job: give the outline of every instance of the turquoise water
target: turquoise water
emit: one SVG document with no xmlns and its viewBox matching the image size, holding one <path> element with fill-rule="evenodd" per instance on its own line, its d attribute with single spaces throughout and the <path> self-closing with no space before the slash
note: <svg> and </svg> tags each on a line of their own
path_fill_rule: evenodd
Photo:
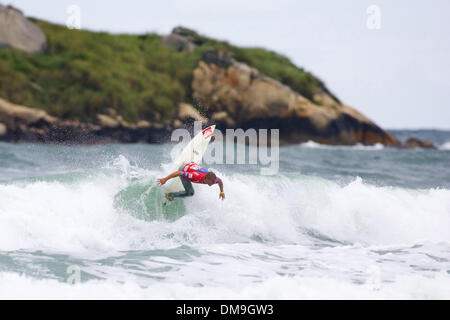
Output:
<svg viewBox="0 0 450 320">
<path fill-rule="evenodd" d="M 450 298 L 450 131 L 393 131 L 402 140 L 411 135 L 434 142 L 438 150 L 405 150 L 372 146 L 334 147 L 310 143 L 280 148 L 278 175 L 262 176 L 259 165 L 205 164 L 223 178 L 227 198 L 223 202 L 218 199 L 218 187 L 196 186 L 196 197 L 175 201 L 167 207 L 162 206 L 162 191 L 155 181 L 169 172 L 173 145 L 133 145 L 65 146 L 0 143 L 0 297 L 58 298 L 359 298 Z"/>
</svg>

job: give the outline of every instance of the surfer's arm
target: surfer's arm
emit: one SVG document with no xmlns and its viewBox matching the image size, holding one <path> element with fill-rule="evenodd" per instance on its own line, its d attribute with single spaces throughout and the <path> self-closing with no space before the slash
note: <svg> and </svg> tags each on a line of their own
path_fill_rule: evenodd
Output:
<svg viewBox="0 0 450 320">
<path fill-rule="evenodd" d="M 158 183 L 160 186 L 163 185 L 169 180 L 176 177 L 178 177 L 183 173 L 180 171 L 176 171 L 172 173 L 171 174 L 164 178 L 158 179 Z"/>
<path fill-rule="evenodd" d="M 221 198 L 223 200 L 225 199 L 225 195 L 223 187 L 223 183 L 221 179 L 219 178 L 217 183 L 218 183 L 220 189 L 220 193 L 219 198 Z"/>
</svg>

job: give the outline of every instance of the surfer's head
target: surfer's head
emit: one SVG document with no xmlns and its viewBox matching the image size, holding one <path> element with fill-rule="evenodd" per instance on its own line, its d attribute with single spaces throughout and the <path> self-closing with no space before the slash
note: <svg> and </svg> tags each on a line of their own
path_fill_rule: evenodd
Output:
<svg viewBox="0 0 450 320">
<path fill-rule="evenodd" d="M 217 178 L 215 174 L 215 173 L 210 171 L 210 172 L 207 173 L 205 177 L 204 182 L 210 186 L 214 184 L 216 182 L 216 178 Z"/>
</svg>

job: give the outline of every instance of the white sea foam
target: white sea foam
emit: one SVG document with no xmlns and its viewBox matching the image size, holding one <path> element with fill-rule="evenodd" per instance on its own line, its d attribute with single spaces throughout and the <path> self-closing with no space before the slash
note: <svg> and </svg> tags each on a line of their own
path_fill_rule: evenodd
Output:
<svg viewBox="0 0 450 320">
<path fill-rule="evenodd" d="M 440 146 L 439 147 L 440 150 L 450 150 L 450 141 L 448 141 L 444 143 Z"/>
<path fill-rule="evenodd" d="M 332 145 L 321 144 L 313 141 L 309 141 L 304 143 L 300 144 L 300 146 L 305 148 L 320 149 L 328 149 L 345 148 L 355 150 L 365 150 L 367 151 L 380 150 L 384 149 L 384 145 L 380 143 L 377 143 L 373 145 L 364 145 L 360 143 L 353 145 L 349 146 L 337 145 L 336 146 Z"/>
<path fill-rule="evenodd" d="M 148 287 L 142 287 L 137 283 L 130 281 L 123 283 L 112 281 L 100 281 L 94 280 L 74 285 L 50 279 L 39 279 L 29 278 L 15 273 L 4 272 L 0 274 L 0 299 L 218 299 L 222 300 L 233 299 L 450 299 L 450 278 L 442 273 L 432 278 L 420 276 L 399 276 L 394 283 L 387 283 L 374 287 L 369 283 L 359 285 L 324 277 L 285 277 L 277 276 L 256 284 L 250 284 L 239 288 L 210 286 L 198 287 L 188 286 L 181 283 L 156 283 Z"/>
</svg>

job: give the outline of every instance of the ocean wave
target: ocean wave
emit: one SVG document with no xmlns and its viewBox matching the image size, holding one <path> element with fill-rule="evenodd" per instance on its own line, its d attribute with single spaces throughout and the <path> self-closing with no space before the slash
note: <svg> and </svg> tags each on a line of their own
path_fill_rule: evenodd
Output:
<svg viewBox="0 0 450 320">
<path fill-rule="evenodd" d="M 320 149 L 349 149 L 353 150 L 372 151 L 382 150 L 386 148 L 385 147 L 382 143 L 377 143 L 373 145 L 364 145 L 359 143 L 351 146 L 335 145 L 331 145 L 321 144 L 313 141 L 309 141 L 298 145 L 303 148 Z M 440 150 L 450 150 L 450 141 L 448 141 L 438 146 L 439 151 Z M 419 149 L 421 148 L 417 148 L 415 149 Z"/>
<path fill-rule="evenodd" d="M 227 175 L 217 172 L 224 180 L 227 199 L 223 202 L 219 200 L 216 187 L 198 186 L 195 197 L 177 201 L 164 208 L 162 204 L 163 195 L 155 180 L 164 173 L 135 168 L 123 156 L 100 172 L 80 175 L 80 179 L 57 179 L 0 184 L 0 250 L 37 249 L 46 249 L 69 252 L 107 252 L 121 250 L 164 248 L 187 244 L 231 243 L 261 241 L 277 244 L 290 243 L 310 243 L 315 234 L 319 234 L 332 241 L 368 245 L 377 245 L 413 243 L 417 241 L 450 241 L 450 189 L 433 189 L 415 190 L 397 187 L 380 187 L 368 184 L 359 178 L 344 186 L 322 178 L 301 175 L 253 176 L 242 174 Z"/>
<path fill-rule="evenodd" d="M 384 149 L 384 145 L 380 143 L 377 143 L 373 145 L 364 145 L 359 143 L 354 145 L 349 146 L 337 145 L 331 145 L 321 144 L 310 140 L 310 141 L 300 144 L 300 146 L 305 148 L 320 149 L 333 149 L 340 148 L 356 150 L 365 150 L 369 151 L 378 150 L 382 150 Z"/>
</svg>

